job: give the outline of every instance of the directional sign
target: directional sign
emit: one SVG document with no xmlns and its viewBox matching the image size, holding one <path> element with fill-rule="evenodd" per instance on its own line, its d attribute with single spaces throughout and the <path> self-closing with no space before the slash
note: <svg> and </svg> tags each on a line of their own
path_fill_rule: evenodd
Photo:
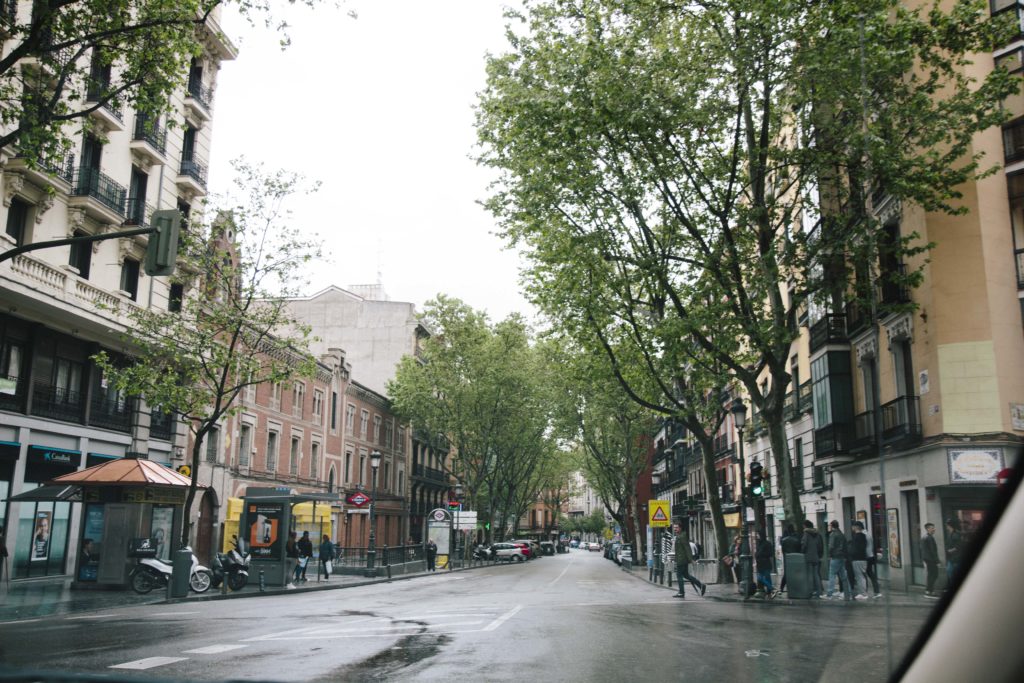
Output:
<svg viewBox="0 0 1024 683">
<path fill-rule="evenodd" d="M 371 500 L 370 497 L 361 492 L 356 492 L 349 495 L 346 499 L 347 503 L 356 507 L 361 508 L 368 504 Z"/>
<path fill-rule="evenodd" d="M 477 511 L 462 511 L 453 514 L 458 530 L 472 530 L 476 529 L 478 519 L 477 516 Z"/>
<path fill-rule="evenodd" d="M 649 525 L 652 527 L 667 527 L 671 526 L 670 513 L 670 501 L 666 500 L 648 500 L 649 518 Z"/>
</svg>

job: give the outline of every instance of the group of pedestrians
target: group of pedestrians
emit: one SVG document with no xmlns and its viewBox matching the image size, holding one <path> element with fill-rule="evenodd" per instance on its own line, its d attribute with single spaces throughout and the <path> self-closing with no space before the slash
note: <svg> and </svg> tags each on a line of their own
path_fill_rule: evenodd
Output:
<svg viewBox="0 0 1024 683">
<path fill-rule="evenodd" d="M 287 563 L 285 576 L 288 580 L 285 588 L 294 589 L 296 583 L 303 583 L 308 581 L 307 574 L 308 567 L 313 557 L 313 546 L 308 531 L 304 531 L 301 538 L 297 538 L 297 532 L 292 530 L 286 543 L 285 552 Z M 319 549 L 319 558 L 318 577 L 322 575 L 326 581 L 332 572 L 332 564 L 335 557 L 335 547 L 328 535 L 324 533 Z"/>
<path fill-rule="evenodd" d="M 934 535 L 936 528 L 934 524 L 930 522 L 924 525 L 925 533 L 920 542 L 922 561 L 926 568 L 926 585 L 925 598 L 938 599 L 939 595 L 935 590 L 935 586 L 938 576 L 940 563 L 937 544 Z M 958 520 L 954 518 L 948 518 L 945 523 L 946 534 L 945 545 L 946 558 L 947 590 L 951 588 L 959 573 L 963 540 Z"/>
</svg>

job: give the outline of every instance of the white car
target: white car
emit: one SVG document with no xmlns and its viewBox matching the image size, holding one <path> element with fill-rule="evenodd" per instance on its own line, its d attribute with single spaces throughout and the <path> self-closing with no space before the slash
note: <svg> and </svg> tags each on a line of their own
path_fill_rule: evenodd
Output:
<svg viewBox="0 0 1024 683">
<path fill-rule="evenodd" d="M 601 546 L 599 543 L 595 542 L 590 542 L 588 546 L 588 550 L 591 551 L 601 552 Z"/>
<path fill-rule="evenodd" d="M 522 562 L 526 559 L 524 555 L 521 547 L 512 543 L 496 543 L 491 546 L 491 550 L 496 558 L 496 559 L 507 562 L 515 561 Z"/>
</svg>

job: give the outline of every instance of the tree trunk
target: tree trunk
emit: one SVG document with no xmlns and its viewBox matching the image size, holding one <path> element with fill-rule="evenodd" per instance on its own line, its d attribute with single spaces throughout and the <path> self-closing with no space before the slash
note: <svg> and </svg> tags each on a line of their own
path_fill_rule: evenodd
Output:
<svg viewBox="0 0 1024 683">
<path fill-rule="evenodd" d="M 731 577 L 731 573 L 721 559 L 729 548 L 728 533 L 726 528 L 722 511 L 720 492 L 717 486 L 717 478 L 712 439 L 705 441 L 699 441 L 702 451 L 702 463 L 708 498 L 708 505 L 710 509 L 716 546 L 715 555 L 718 562 L 718 569 L 719 577 Z M 745 513 L 741 505 L 741 520 Z"/>
<path fill-rule="evenodd" d="M 777 475 L 779 479 L 779 489 L 783 502 L 785 514 L 785 522 L 792 525 L 797 529 L 802 529 L 804 517 L 787 444 L 781 401 L 776 401 L 768 412 L 762 412 L 768 428 L 772 455 Z"/>
</svg>

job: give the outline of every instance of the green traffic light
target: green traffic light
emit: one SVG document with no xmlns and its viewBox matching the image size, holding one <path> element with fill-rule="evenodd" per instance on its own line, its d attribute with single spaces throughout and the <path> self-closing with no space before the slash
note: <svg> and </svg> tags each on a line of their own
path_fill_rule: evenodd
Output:
<svg viewBox="0 0 1024 683">
<path fill-rule="evenodd" d="M 759 486 L 755 486 L 752 490 L 753 495 L 758 496 L 762 495 L 764 491 L 763 487 Z"/>
</svg>

